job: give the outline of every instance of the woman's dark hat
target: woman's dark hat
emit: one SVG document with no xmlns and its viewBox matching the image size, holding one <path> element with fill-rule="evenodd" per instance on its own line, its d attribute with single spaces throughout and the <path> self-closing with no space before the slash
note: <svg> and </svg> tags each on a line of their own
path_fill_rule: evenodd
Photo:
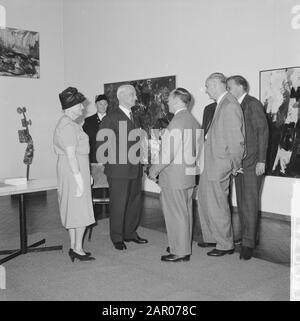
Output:
<svg viewBox="0 0 300 321">
<path fill-rule="evenodd" d="M 62 109 L 64 110 L 81 103 L 86 100 L 85 96 L 81 93 L 74 87 L 69 87 L 63 91 L 59 94 L 59 98 L 61 103 Z"/>
<path fill-rule="evenodd" d="M 100 94 L 102 95 L 96 95 L 95 99 L 95 103 L 102 100 L 106 100 L 108 102 L 107 96 L 104 94 Z"/>
</svg>

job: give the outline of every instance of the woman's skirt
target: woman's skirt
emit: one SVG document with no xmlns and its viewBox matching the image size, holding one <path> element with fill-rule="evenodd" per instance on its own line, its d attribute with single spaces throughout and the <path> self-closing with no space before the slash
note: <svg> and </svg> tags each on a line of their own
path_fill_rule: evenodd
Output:
<svg viewBox="0 0 300 321">
<path fill-rule="evenodd" d="M 58 200 L 62 224 L 66 229 L 73 228 L 85 227 L 95 223 L 91 194 L 91 187 L 89 163 L 88 155 L 84 155 L 76 154 L 79 165 L 79 169 L 83 179 L 84 191 L 81 197 L 76 197 L 77 184 L 71 170 L 67 156 L 63 155 L 58 155 L 57 168 L 58 192 Z"/>
</svg>

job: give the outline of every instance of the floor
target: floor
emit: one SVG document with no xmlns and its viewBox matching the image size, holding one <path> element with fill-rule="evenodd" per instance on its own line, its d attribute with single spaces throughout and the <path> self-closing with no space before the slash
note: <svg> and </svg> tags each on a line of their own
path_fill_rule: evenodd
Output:
<svg viewBox="0 0 300 321">
<path fill-rule="evenodd" d="M 260 242 L 254 254 L 255 257 L 282 264 L 289 266 L 290 262 L 290 222 L 286 221 L 278 220 L 269 217 L 261 219 L 260 238 Z M 29 234 L 40 232 L 46 232 L 54 230 L 63 230 L 58 214 L 58 210 L 57 195 L 56 191 L 50 191 L 46 193 L 37 193 L 27 195 L 27 213 L 27 229 Z M 18 200 L 17 196 L 0 197 L 0 242 L 14 237 L 19 234 Z M 163 232 L 166 232 L 165 224 L 158 196 L 151 193 L 143 194 L 143 213 L 141 222 L 141 226 Z M 194 220 L 195 224 L 194 229 L 193 238 L 196 242 L 202 240 L 201 230 L 197 213 L 196 203 L 194 205 Z M 104 205 L 100 205 L 95 208 L 98 214 L 98 219 L 108 217 L 108 208 Z M 237 214 L 233 213 L 233 222 L 234 230 L 237 240 L 239 237 L 239 226 Z M 240 249 L 238 245 L 235 249 L 238 253 Z"/>
<path fill-rule="evenodd" d="M 126 251 L 118 251 L 114 249 L 109 237 L 109 226 L 108 217 L 98 221 L 98 225 L 94 229 L 91 242 L 85 242 L 86 251 L 91 251 L 96 260 L 88 262 L 71 261 L 68 255 L 69 242 L 67 234 L 64 230 L 30 234 L 28 241 L 32 242 L 45 237 L 48 245 L 63 244 L 63 250 L 47 252 L 31 253 L 18 257 L 5 263 L 5 267 L 7 271 L 7 289 L 0 292 L 0 301 L 66 301 L 159 301 L 164 302 L 173 301 L 289 301 L 289 267 L 254 258 L 249 261 L 240 261 L 238 253 L 217 258 L 206 256 L 207 249 L 200 249 L 194 241 L 192 248 L 192 254 L 190 262 L 172 263 L 161 262 L 160 256 L 166 254 L 167 238 L 166 234 L 149 228 L 139 227 L 139 234 L 148 239 L 149 243 L 141 245 L 128 242 Z M 17 237 L 3 243 L 5 247 L 17 245 Z"/>
<path fill-rule="evenodd" d="M 237 253 L 231 256 L 227 256 L 221 259 L 225 266 L 220 267 L 217 261 L 208 261 L 204 250 L 198 247 L 195 241 L 193 247 L 193 253 L 199 253 L 199 257 L 193 257 L 190 273 L 197 273 L 197 278 L 204 284 L 209 277 L 216 278 L 213 282 L 216 291 L 209 290 L 206 296 L 197 287 L 192 290 L 188 287 L 181 291 L 173 293 L 169 283 L 160 290 L 167 293 L 161 293 L 161 300 L 183 300 L 187 299 L 206 300 L 285 300 L 289 300 L 289 270 L 288 261 L 281 264 L 275 264 L 256 258 L 246 262 L 242 262 L 242 266 Z M 27 196 L 27 228 L 30 240 L 36 240 L 36 236 L 45 234 L 50 235 L 51 245 L 56 245 L 58 239 L 63 238 L 67 245 L 67 234 L 60 224 L 56 191 L 51 191 L 47 193 L 39 193 Z M 157 196 L 143 195 L 143 217 L 140 225 L 146 229 L 141 229 L 143 236 L 155 237 L 153 247 L 149 245 L 147 254 L 154 264 L 153 281 L 158 280 L 155 276 L 161 269 L 160 256 L 162 251 L 167 243 L 164 221 Z M 19 233 L 18 206 L 18 197 L 0 197 L 0 248 L 6 248 L 15 247 Z M 10 282 L 15 285 L 14 291 L 19 287 L 20 292 L 7 292 L 2 300 L 11 300 L 17 293 L 17 299 L 24 299 L 22 287 L 15 279 L 19 272 L 18 261 L 23 260 L 22 269 L 26 269 L 28 264 L 28 279 L 32 274 L 33 265 L 31 259 L 31 255 L 38 255 L 42 258 L 47 253 L 31 254 L 17 258 L 6 263 L 8 269 L 13 269 L 15 278 L 11 276 Z M 108 238 L 107 231 L 104 236 L 99 234 L 99 230 L 103 231 L 103 225 L 107 216 L 105 209 L 98 207 L 99 215 L 98 225 L 94 229 L 91 242 L 85 242 L 87 248 L 94 247 L 96 238 L 101 238 L 100 242 L 106 243 Z M 220 293 L 217 292 L 218 278 L 221 272 L 227 274 L 237 288 L 229 296 L 231 286 L 229 281 L 223 284 L 224 288 Z M 150 263 L 143 252 L 137 246 L 134 253 L 127 252 L 130 258 L 134 255 L 140 255 L 140 266 Z M 107 248 L 103 250 L 110 257 L 116 258 L 115 250 L 111 255 L 111 245 L 108 241 Z M 194 240 L 198 241 L 201 237 L 199 230 L 194 232 Z M 197 264 L 205 269 L 199 277 L 197 271 Z M 57 252 L 49 253 L 47 258 L 53 256 L 53 260 L 57 260 Z M 149 291 L 147 299 L 152 300 L 152 295 L 157 298 L 157 294 Z M 38 299 L 37 293 L 32 293 L 31 300 Z M 235 283 L 235 277 L 233 273 L 238 273 L 242 272 Z M 45 299 L 53 299 L 54 295 L 49 297 L 45 293 Z M 102 251 L 97 243 L 95 251 Z M 174 269 L 174 278 L 180 272 Z M 95 294 L 91 293 L 86 299 L 90 299 Z M 115 266 L 116 261 L 106 263 Z M 248 283 L 256 287 L 246 288 Z M 67 299 L 62 292 L 61 300 Z M 81 299 L 77 296 L 69 299 Z M 138 299 L 133 295 L 132 300 Z M 62 282 L 56 278 L 55 282 Z M 173 276 L 169 275 L 170 282 Z M 118 296 L 116 300 L 123 299 Z M 252 271 L 256 272 L 251 277 Z M 113 293 L 110 299 L 114 299 Z M 99 297 L 99 301 L 105 298 Z M 44 289 L 40 288 L 41 294 Z M 185 281 L 189 283 L 190 279 Z"/>
<path fill-rule="evenodd" d="M 291 232 L 291 223 L 288 217 L 270 213 L 261 213 L 260 217 L 259 232 L 259 242 L 254 252 L 254 257 L 266 260 L 274 263 L 278 263 L 286 266 L 290 266 L 290 254 Z M 146 227 L 161 231 L 166 232 L 163 215 L 157 194 L 152 193 L 148 193 L 144 195 L 143 216 L 142 225 Z M 197 202 L 194 200 L 194 219 L 193 240 L 197 242 L 202 241 L 202 236 L 197 207 Z M 236 240 L 240 239 L 241 231 L 237 210 L 236 208 L 232 208 L 232 219 L 234 238 Z M 240 253 L 240 246 L 236 246 L 236 251 Z"/>
</svg>

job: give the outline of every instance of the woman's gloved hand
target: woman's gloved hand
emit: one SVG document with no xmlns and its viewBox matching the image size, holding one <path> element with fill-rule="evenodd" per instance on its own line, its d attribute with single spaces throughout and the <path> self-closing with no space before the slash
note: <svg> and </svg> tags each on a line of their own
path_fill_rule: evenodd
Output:
<svg viewBox="0 0 300 321">
<path fill-rule="evenodd" d="M 78 174 L 73 174 L 76 182 L 77 184 L 76 195 L 74 196 L 78 197 L 81 197 L 84 191 L 83 180 L 82 176 L 80 172 L 76 173 Z"/>
</svg>

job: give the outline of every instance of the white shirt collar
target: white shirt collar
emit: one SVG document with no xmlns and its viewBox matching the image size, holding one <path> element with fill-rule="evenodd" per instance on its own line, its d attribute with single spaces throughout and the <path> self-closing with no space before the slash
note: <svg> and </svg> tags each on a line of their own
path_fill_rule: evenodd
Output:
<svg viewBox="0 0 300 321">
<path fill-rule="evenodd" d="M 221 95 L 217 100 L 217 104 L 218 106 L 224 96 L 227 94 L 227 91 L 226 91 L 222 94 Z"/>
<path fill-rule="evenodd" d="M 239 103 L 242 104 L 242 102 L 247 94 L 248 93 L 244 93 L 238 100 Z"/>
<path fill-rule="evenodd" d="M 177 109 L 179 110 L 175 111 L 174 115 L 175 115 L 181 111 L 184 110 L 186 110 L 186 108 L 180 108 L 182 109 Z"/>
<path fill-rule="evenodd" d="M 119 105 L 119 107 L 126 115 L 130 120 L 130 114 L 131 110 L 129 110 L 125 107 L 124 107 L 121 105 Z"/>
<path fill-rule="evenodd" d="M 105 115 L 106 117 L 106 113 L 102 114 L 101 115 L 98 111 L 97 113 L 98 117 L 101 121 L 104 117 Z"/>
</svg>

